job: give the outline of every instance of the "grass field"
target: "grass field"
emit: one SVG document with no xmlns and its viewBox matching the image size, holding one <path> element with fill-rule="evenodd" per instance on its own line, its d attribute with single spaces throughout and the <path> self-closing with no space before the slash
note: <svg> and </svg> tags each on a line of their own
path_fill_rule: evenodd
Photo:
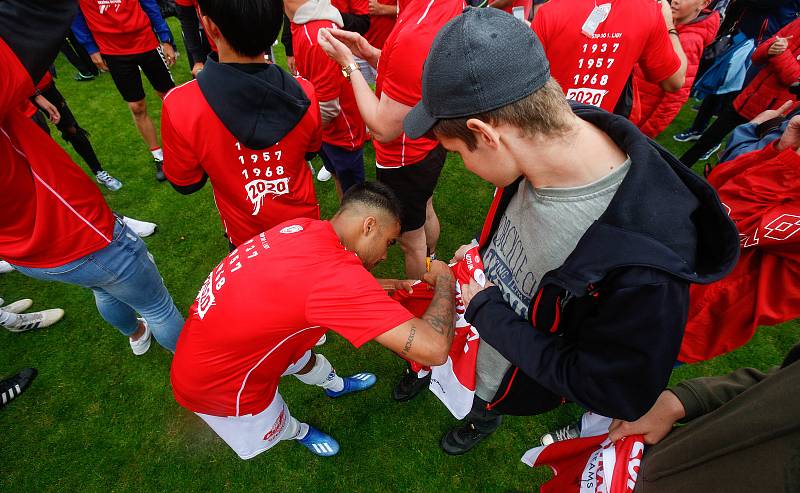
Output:
<svg viewBox="0 0 800 493">
<path fill-rule="evenodd" d="M 551 475 L 546 469 L 530 469 L 518 460 L 546 430 L 567 424 L 581 412 L 572 404 L 538 417 L 509 417 L 496 434 L 463 457 L 449 457 L 439 450 L 438 440 L 456 422 L 429 391 L 409 403 L 397 404 L 388 396 L 404 365 L 397 357 L 373 342 L 358 351 L 333 333 L 322 350 L 342 375 L 367 369 L 379 375 L 375 389 L 333 402 L 316 389 L 288 377 L 280 388 L 294 415 L 336 436 L 342 446 L 339 456 L 319 459 L 297 444 L 285 443 L 250 461 L 242 461 L 197 417 L 179 406 L 173 399 L 169 381 L 170 354 L 156 344 L 144 357 L 133 358 L 126 339 L 99 317 L 90 290 L 54 283 L 44 283 L 13 273 L 0 276 L 0 295 L 8 300 L 29 297 L 35 300 L 34 308 L 63 307 L 67 316 L 57 326 L 31 333 L 13 334 L 0 329 L 0 376 L 29 365 L 41 373 L 27 393 L 0 412 L 0 492 L 88 491 L 326 491 L 505 492 L 510 490 L 533 491 Z M 159 233 L 145 240 L 179 309 L 185 314 L 208 273 L 228 251 L 209 185 L 192 196 L 180 196 L 166 183 L 156 183 L 150 155 L 135 129 L 127 109 L 106 73 L 91 82 L 73 82 L 74 69 L 59 57 L 57 82 L 81 125 L 86 128 L 104 167 L 125 184 L 119 192 L 103 192 L 113 209 L 134 217 L 159 223 Z M 450 155 L 434 199 L 443 226 L 438 254 L 446 259 L 480 227 L 493 189 L 464 169 L 458 157 Z M 765 368 L 779 363 L 788 348 L 800 338 L 800 324 L 793 322 L 777 327 L 761 328 L 751 342 L 733 353 L 702 364 L 681 367 L 673 373 L 673 383 L 691 377 L 722 374 L 742 366 Z M 687 107 L 659 141 L 676 154 L 685 149 L 669 137 L 686 125 L 695 114 Z M 337 203 L 332 182 L 316 183 L 324 217 L 331 217 Z M 401 277 L 401 252 L 394 246 L 387 261 L 376 270 L 379 277 Z M 184 52 L 173 72 L 177 83 L 190 79 Z M 160 104 L 149 90 L 150 114 L 158 125 Z M 367 145 L 367 163 L 375 162 L 372 147 Z M 169 19 L 174 33 L 180 32 L 176 19 Z M 283 63 L 282 48 L 276 46 L 279 62 Z M 374 169 L 368 165 L 367 175 L 374 178 Z M 78 164 L 86 165 L 68 148 Z"/>
</svg>

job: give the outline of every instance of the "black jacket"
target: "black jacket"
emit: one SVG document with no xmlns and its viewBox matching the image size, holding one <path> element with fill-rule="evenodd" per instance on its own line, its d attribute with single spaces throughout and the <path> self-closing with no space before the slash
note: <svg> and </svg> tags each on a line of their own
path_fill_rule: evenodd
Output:
<svg viewBox="0 0 800 493">
<path fill-rule="evenodd" d="M 666 386 L 679 350 L 688 312 L 690 283 L 710 283 L 723 277 L 735 266 L 739 251 L 738 233 L 713 188 L 657 144 L 644 136 L 626 119 L 589 106 L 573 104 L 575 114 L 603 130 L 631 157 L 631 167 L 605 212 L 589 227 L 563 265 L 545 274 L 531 302 L 528 321 L 519 317 L 504 301 L 498 287 L 484 290 L 472 300 L 466 313 L 467 320 L 478 328 L 482 338 L 515 365 L 508 371 L 491 407 L 508 414 L 539 414 L 569 399 L 604 416 L 633 420 L 645 413 Z M 518 189 L 518 182 L 497 193 L 479 241 L 484 246 L 491 238 L 509 202 Z"/>
</svg>

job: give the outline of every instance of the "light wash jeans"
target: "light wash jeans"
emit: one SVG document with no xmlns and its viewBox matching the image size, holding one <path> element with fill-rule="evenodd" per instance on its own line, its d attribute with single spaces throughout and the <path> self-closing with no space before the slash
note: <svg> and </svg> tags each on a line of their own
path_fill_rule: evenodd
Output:
<svg viewBox="0 0 800 493">
<path fill-rule="evenodd" d="M 115 224 L 113 241 L 102 249 L 79 259 L 57 267 L 37 268 L 14 266 L 19 272 L 36 279 L 62 282 L 92 289 L 98 310 L 102 317 L 126 336 L 131 335 L 138 329 L 137 312 L 145 319 L 159 344 L 173 352 L 184 321 L 165 286 L 156 266 L 148 255 L 147 247 L 141 239 L 118 219 Z"/>
</svg>

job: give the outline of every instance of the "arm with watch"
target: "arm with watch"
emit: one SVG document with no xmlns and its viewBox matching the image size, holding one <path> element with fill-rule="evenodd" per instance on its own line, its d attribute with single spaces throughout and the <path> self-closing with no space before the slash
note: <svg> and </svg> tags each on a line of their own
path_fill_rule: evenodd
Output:
<svg viewBox="0 0 800 493">
<path fill-rule="evenodd" d="M 371 66 L 376 67 L 382 51 L 372 46 L 360 34 L 342 30 L 321 29 L 318 34 L 318 43 L 328 56 L 342 66 L 343 75 L 351 82 L 359 110 L 363 119 L 370 130 L 372 138 L 380 142 L 388 142 L 395 139 L 403 133 L 403 119 L 412 107 L 396 101 L 383 94 L 378 98 L 362 75 L 355 61 L 355 55 L 367 61 Z"/>
<path fill-rule="evenodd" d="M 679 34 L 676 28 L 673 20 L 671 7 L 669 0 L 660 0 L 661 8 L 668 32 L 668 36 L 673 48 L 681 63 L 679 70 L 660 82 L 660 87 L 667 92 L 675 92 L 680 90 L 685 84 L 685 77 L 688 65 L 687 59 L 680 41 Z"/>
</svg>

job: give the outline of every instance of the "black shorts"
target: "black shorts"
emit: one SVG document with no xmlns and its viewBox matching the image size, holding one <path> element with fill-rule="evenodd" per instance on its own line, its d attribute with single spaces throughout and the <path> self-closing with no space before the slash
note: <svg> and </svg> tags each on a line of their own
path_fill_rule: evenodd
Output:
<svg viewBox="0 0 800 493">
<path fill-rule="evenodd" d="M 125 101 L 134 102 L 144 99 L 145 95 L 139 68 L 145 75 L 154 89 L 162 93 L 166 93 L 175 86 L 172 76 L 158 51 L 156 49 L 143 53 L 131 55 L 103 55 L 115 85 Z"/>
<path fill-rule="evenodd" d="M 376 173 L 377 180 L 392 189 L 400 201 L 402 210 L 401 232 L 413 231 L 424 226 L 426 219 L 426 203 L 431 197 L 436 186 L 446 158 L 446 150 L 440 145 L 430 151 L 424 159 L 417 163 L 397 168 L 377 168 Z"/>
</svg>

